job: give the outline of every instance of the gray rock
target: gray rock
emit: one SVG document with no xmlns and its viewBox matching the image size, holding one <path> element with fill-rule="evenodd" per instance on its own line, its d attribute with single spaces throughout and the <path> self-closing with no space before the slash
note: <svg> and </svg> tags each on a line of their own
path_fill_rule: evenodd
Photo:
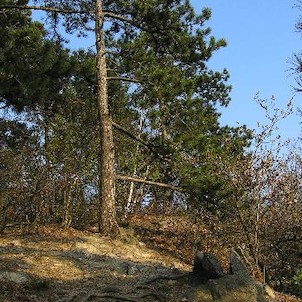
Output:
<svg viewBox="0 0 302 302">
<path fill-rule="evenodd" d="M 197 302 L 210 302 L 214 301 L 219 302 L 266 302 L 263 293 L 261 286 L 251 279 L 249 281 L 240 279 L 242 278 L 238 275 L 226 275 L 218 279 L 213 279 L 204 284 L 195 291 L 192 301 Z"/>
<path fill-rule="evenodd" d="M 244 280 L 247 281 L 251 280 L 251 277 L 249 272 L 247 268 L 243 262 L 242 261 L 239 255 L 235 250 L 231 250 L 230 255 L 230 274 L 237 275 L 244 281 Z"/>
<path fill-rule="evenodd" d="M 13 282 L 19 284 L 25 283 L 29 282 L 29 278 L 28 277 L 24 275 L 19 273 L 11 272 L 10 272 L 5 271 L 0 273 L 0 281 L 6 281 Z"/>
<path fill-rule="evenodd" d="M 218 279 L 212 278 L 198 288 L 196 290 L 193 296 L 193 302 L 210 302 L 214 301 L 221 302 L 265 302 L 267 301 L 264 294 L 263 286 L 254 280 L 250 275 L 248 270 L 237 253 L 233 249 L 230 254 L 230 273 L 232 274 L 225 275 Z M 206 257 L 202 254 L 198 254 L 198 258 L 204 259 Z M 204 260 L 200 262 L 204 263 Z"/>
<path fill-rule="evenodd" d="M 201 280 L 203 281 L 211 279 L 216 279 L 222 277 L 224 274 L 221 265 L 217 259 L 211 254 L 200 252 L 198 252 L 196 256 L 194 261 L 193 274 Z"/>
</svg>

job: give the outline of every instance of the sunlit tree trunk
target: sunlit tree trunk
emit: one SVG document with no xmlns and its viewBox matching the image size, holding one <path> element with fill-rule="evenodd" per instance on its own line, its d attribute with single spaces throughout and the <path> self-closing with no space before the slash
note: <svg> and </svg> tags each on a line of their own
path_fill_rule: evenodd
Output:
<svg viewBox="0 0 302 302">
<path fill-rule="evenodd" d="M 100 126 L 100 144 L 101 148 L 100 153 L 100 188 L 99 231 L 104 234 L 113 237 L 117 237 L 119 234 L 119 230 L 116 219 L 115 196 L 115 183 L 114 160 L 114 148 L 113 141 L 112 120 L 109 109 L 108 100 L 107 75 L 106 58 L 106 52 L 105 48 L 103 27 L 104 25 L 104 18 L 102 10 L 103 2 L 102 0 L 96 0 L 96 15 L 95 30 L 97 55 L 96 59 L 97 69 L 97 98 L 99 110 Z"/>
<path fill-rule="evenodd" d="M 129 193 L 124 215 L 124 220 L 127 221 L 128 217 L 129 213 L 130 214 L 133 207 L 133 196 L 135 185 L 135 183 L 134 182 L 130 182 L 130 184 Z M 140 145 L 141 144 L 137 143 L 136 148 L 134 154 L 134 159 L 135 163 L 133 171 L 133 177 L 136 177 L 138 166 L 137 155 L 138 157 Z M 141 134 L 143 126 L 143 115 L 141 111 L 141 113 L 139 127 L 139 133 L 138 138 L 141 138 Z"/>
</svg>

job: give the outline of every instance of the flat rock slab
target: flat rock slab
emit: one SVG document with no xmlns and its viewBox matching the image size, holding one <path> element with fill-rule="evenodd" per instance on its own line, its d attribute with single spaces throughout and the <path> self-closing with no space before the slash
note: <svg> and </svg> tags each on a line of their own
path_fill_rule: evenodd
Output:
<svg viewBox="0 0 302 302">
<path fill-rule="evenodd" d="M 7 272 L 5 271 L 0 273 L 0 281 L 13 282 L 19 284 L 21 284 L 26 283 L 30 281 L 28 277 L 23 274 L 18 273 L 14 272 Z"/>
</svg>

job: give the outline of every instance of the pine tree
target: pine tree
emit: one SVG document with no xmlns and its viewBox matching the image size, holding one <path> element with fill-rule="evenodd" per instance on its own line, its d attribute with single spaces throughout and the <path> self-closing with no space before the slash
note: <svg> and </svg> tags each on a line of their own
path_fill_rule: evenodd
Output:
<svg viewBox="0 0 302 302">
<path fill-rule="evenodd" d="M 128 98 L 127 109 L 138 114 L 143 114 L 146 121 L 142 136 L 150 142 L 144 143 L 154 155 L 154 159 L 159 158 L 162 163 L 157 162 L 153 171 L 154 179 L 169 183 L 172 189 L 179 184 L 195 191 L 203 199 L 209 199 L 223 191 L 223 179 L 217 185 L 214 162 L 216 157 L 224 152 L 224 143 L 229 140 L 237 147 L 231 152 L 241 152 L 246 144 L 248 135 L 244 129 L 223 128 L 219 126 L 217 107 L 228 105 L 230 88 L 226 83 L 229 75 L 227 71 L 215 72 L 206 67 L 214 51 L 226 45 L 225 40 L 217 40 L 210 35 L 210 29 L 204 26 L 211 16 L 209 9 L 204 9 L 201 15 L 195 15 L 189 1 L 171 0 L 161 1 L 157 0 L 139 1 L 100 1 L 36 0 L 37 6 L 26 6 L 27 2 L 13 1 L 13 5 L 1 6 L 7 10 L 13 8 L 22 10 L 39 9 L 47 12 L 53 28 L 57 44 L 64 40 L 57 33 L 57 25 L 62 21 L 68 33 L 77 33 L 82 36 L 90 29 L 93 22 L 96 39 L 96 92 L 99 111 L 100 137 L 101 148 L 100 155 L 100 231 L 113 237 L 118 235 L 118 227 L 116 221 L 115 196 L 115 174 L 114 167 L 117 163 L 115 159 L 113 139 L 112 120 L 116 106 L 117 89 L 121 89 L 124 101 Z M 137 127 L 138 123 L 133 119 L 128 129 Z M 72 77 L 68 69 L 69 75 L 62 80 L 68 79 L 67 87 Z"/>
<path fill-rule="evenodd" d="M 227 44 L 223 39 L 217 40 L 210 35 L 211 31 L 205 25 L 211 15 L 210 9 L 204 9 L 201 15 L 196 15 L 188 2 L 162 1 L 153 1 L 153 5 L 143 2 L 137 3 L 137 10 L 144 13 L 139 18 L 152 20 L 143 24 L 149 27 L 148 31 L 132 33 L 131 29 L 119 38 L 118 44 L 121 45 L 122 61 L 124 73 L 130 76 L 144 80 L 131 95 L 131 101 L 138 111 L 144 112 L 146 123 L 145 133 L 148 133 L 148 139 L 158 146 L 158 150 L 165 158 L 164 162 L 160 157 L 159 165 L 153 165 L 153 179 L 167 183 L 179 184 L 190 192 L 190 199 L 194 202 L 194 206 L 206 206 L 212 209 L 219 207 L 219 201 L 226 197 L 228 192 L 226 180 L 218 174 L 217 159 L 223 156 L 224 160 L 229 159 L 237 153 L 242 153 L 250 137 L 250 133 L 245 127 L 233 128 L 219 126 L 220 113 L 218 111 L 219 106 L 227 106 L 230 100 L 229 96 L 230 86 L 226 84 L 229 77 L 228 71 L 216 72 L 208 68 L 207 64 L 215 51 Z M 157 27 L 161 30 L 160 34 L 151 29 Z"/>
<path fill-rule="evenodd" d="M 34 108 L 38 105 L 48 108 L 52 106 L 54 102 L 62 101 L 62 90 L 71 68 L 68 51 L 64 49 L 59 45 L 45 38 L 47 33 L 40 22 L 31 22 L 30 11 L 24 11 L 6 10 L 0 12 L 1 35 L 0 48 L 0 89 L 1 101 L 8 105 L 12 105 L 17 111 L 21 111 L 26 107 Z M 4 1 L 11 4 L 14 1 L 8 0 Z M 17 1 L 24 4 L 29 1 Z"/>
</svg>

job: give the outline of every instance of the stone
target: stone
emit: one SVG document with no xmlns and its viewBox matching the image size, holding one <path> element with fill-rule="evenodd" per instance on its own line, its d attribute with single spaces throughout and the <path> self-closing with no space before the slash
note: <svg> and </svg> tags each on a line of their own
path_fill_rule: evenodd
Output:
<svg viewBox="0 0 302 302">
<path fill-rule="evenodd" d="M 197 288 L 193 296 L 193 302 L 209 302 L 213 301 L 222 302 L 265 302 L 267 301 L 265 297 L 262 284 L 255 281 L 250 275 L 248 270 L 242 261 L 238 253 L 232 250 L 230 254 L 230 273 L 219 278 L 211 278 Z M 199 254 L 198 257 L 196 270 L 199 271 L 201 266 L 200 262 L 204 263 L 205 254 Z"/>
<path fill-rule="evenodd" d="M 193 274 L 201 280 L 204 281 L 211 279 L 216 279 L 222 277 L 224 274 L 221 265 L 217 259 L 211 254 L 208 253 L 198 252 L 196 256 L 194 261 Z"/>
<path fill-rule="evenodd" d="M 21 284 L 29 282 L 29 278 L 23 274 L 12 272 L 5 271 L 0 273 L 0 281 L 15 282 L 13 283 Z"/>
<path fill-rule="evenodd" d="M 250 281 L 251 279 L 250 273 L 245 265 L 242 261 L 239 255 L 235 250 L 231 250 L 230 255 L 230 274 L 234 275 L 238 275 L 242 280 L 243 281 Z"/>
<path fill-rule="evenodd" d="M 248 281 L 244 281 L 237 275 L 226 275 L 218 279 L 213 279 L 209 280 L 201 286 L 197 288 L 193 296 L 192 301 L 197 302 L 210 302 L 214 301 L 219 302 L 266 302 L 262 292 L 261 286 L 251 279 L 248 283 Z"/>
</svg>

